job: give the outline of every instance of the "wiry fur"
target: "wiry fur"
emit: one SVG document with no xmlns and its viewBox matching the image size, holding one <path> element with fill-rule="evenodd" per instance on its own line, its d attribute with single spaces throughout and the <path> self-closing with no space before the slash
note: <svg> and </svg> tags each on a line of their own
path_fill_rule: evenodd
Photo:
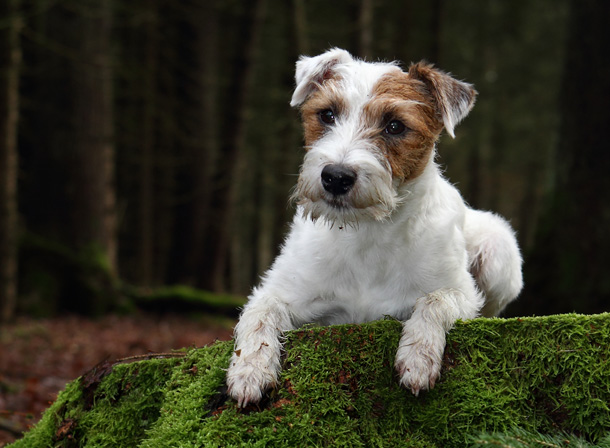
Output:
<svg viewBox="0 0 610 448">
<path fill-rule="evenodd" d="M 290 105 L 301 108 L 307 151 L 294 195 L 298 208 L 289 234 L 280 253 L 258 287 L 254 289 L 235 329 L 235 351 L 226 377 L 230 393 L 241 406 L 260 400 L 264 391 L 275 384 L 279 376 L 282 333 L 308 322 L 331 324 L 371 321 L 389 315 L 405 322 L 395 362 L 401 383 L 415 394 L 432 387 L 438 378 L 447 332 L 457 319 L 471 319 L 480 314 L 495 315 L 517 296 L 522 287 L 521 258 L 514 234 L 508 223 L 496 215 L 467 208 L 458 191 L 444 179 L 434 161 L 436 141 L 443 127 L 452 136 L 455 125 L 471 110 L 476 93 L 471 85 L 456 80 L 426 63 L 415 64 L 405 74 L 394 63 L 369 63 L 355 59 L 344 50 L 334 49 L 314 58 L 301 58 L 297 64 L 296 88 Z M 346 194 L 335 194 L 323 186 L 320 174 L 326 165 L 344 166 L 354 173 L 355 182 Z M 406 125 L 406 131 L 398 136 L 385 134 L 385 126 L 394 119 Z M 332 125 L 320 120 L 320 111 L 331 110 L 336 114 Z"/>
</svg>

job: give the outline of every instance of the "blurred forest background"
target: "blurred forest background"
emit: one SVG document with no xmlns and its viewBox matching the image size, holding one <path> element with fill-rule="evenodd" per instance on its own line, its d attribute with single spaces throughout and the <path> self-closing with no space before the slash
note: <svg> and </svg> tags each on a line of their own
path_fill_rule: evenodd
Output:
<svg viewBox="0 0 610 448">
<path fill-rule="evenodd" d="M 293 210 L 287 199 L 303 155 L 298 113 L 289 108 L 295 62 L 300 54 L 315 55 L 335 45 L 372 60 L 430 61 L 475 85 L 480 95 L 472 113 L 456 131 L 455 141 L 444 134 L 439 144 L 439 161 L 473 207 L 494 210 L 508 218 L 517 230 L 524 254 L 526 289 L 507 314 L 610 311 L 610 154 L 607 134 L 610 73 L 609 2 L 590 0 L 432 0 L 428 1 L 358 0 L 335 2 L 316 0 L 1 0 L 0 5 L 0 301 L 2 321 L 10 321 L 16 314 L 47 315 L 70 311 L 97 315 L 125 306 L 125 301 L 170 284 L 245 296 L 278 251 Z"/>
</svg>

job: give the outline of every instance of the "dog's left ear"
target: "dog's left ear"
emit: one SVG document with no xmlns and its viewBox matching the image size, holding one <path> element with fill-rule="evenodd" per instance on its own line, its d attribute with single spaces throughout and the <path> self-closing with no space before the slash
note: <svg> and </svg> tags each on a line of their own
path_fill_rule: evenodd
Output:
<svg viewBox="0 0 610 448">
<path fill-rule="evenodd" d="M 409 76 L 424 82 L 427 88 L 435 99 L 445 128 L 451 137 L 455 138 L 454 129 L 457 124 L 470 112 L 474 104 L 477 93 L 471 84 L 456 80 L 448 74 L 433 67 L 433 65 L 425 62 L 420 62 L 411 65 L 408 72 Z"/>
<path fill-rule="evenodd" d="M 290 105 L 294 107 L 301 105 L 307 98 L 312 93 L 326 80 L 335 77 L 335 70 L 338 65 L 352 62 L 353 58 L 350 53 L 345 50 L 337 48 L 333 48 L 320 55 L 313 57 L 302 56 L 296 64 L 296 74 L 295 72 L 296 87 L 291 100 Z"/>
</svg>

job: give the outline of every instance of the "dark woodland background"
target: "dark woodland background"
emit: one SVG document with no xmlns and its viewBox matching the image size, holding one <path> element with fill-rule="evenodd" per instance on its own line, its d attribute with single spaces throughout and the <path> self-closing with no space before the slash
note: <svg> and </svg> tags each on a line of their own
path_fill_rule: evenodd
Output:
<svg viewBox="0 0 610 448">
<path fill-rule="evenodd" d="M 508 315 L 610 311 L 610 150 L 607 137 L 610 72 L 610 2 L 589 0 L 432 0 L 428 2 L 355 0 L 336 2 L 313 0 L 1 0 L 0 9 L 0 300 L 2 320 L 9 321 L 17 314 L 50 315 L 67 311 L 98 314 L 119 308 L 129 296 L 165 285 L 185 285 L 210 291 L 246 295 L 276 254 L 293 211 L 287 200 L 303 154 L 298 112 L 289 109 L 295 62 L 300 54 L 314 55 L 337 45 L 361 57 L 409 62 L 425 59 L 475 85 L 480 95 L 472 114 L 457 128 L 455 141 L 444 134 L 439 144 L 439 161 L 473 207 L 498 211 L 514 224 L 526 259 L 524 294 L 508 311 Z"/>
</svg>

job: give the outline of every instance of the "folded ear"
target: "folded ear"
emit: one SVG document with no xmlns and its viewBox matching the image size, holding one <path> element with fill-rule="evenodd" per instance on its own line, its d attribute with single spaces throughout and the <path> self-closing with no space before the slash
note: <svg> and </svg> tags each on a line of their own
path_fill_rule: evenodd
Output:
<svg viewBox="0 0 610 448">
<path fill-rule="evenodd" d="M 433 65 L 425 62 L 420 62 L 411 65 L 408 72 L 409 76 L 425 83 L 427 88 L 434 97 L 445 128 L 451 137 L 455 137 L 454 130 L 455 126 L 470 112 L 474 104 L 477 93 L 471 84 L 456 80 L 448 74 L 433 67 Z"/>
<path fill-rule="evenodd" d="M 296 64 L 296 72 L 295 76 L 296 82 L 296 87 L 290 105 L 293 107 L 301 105 L 313 91 L 314 91 L 321 85 L 324 80 L 332 78 L 334 75 L 333 70 L 337 65 L 353 61 L 352 56 L 346 51 L 338 48 L 334 48 L 322 54 L 314 57 L 308 57 L 302 56 Z"/>
</svg>

